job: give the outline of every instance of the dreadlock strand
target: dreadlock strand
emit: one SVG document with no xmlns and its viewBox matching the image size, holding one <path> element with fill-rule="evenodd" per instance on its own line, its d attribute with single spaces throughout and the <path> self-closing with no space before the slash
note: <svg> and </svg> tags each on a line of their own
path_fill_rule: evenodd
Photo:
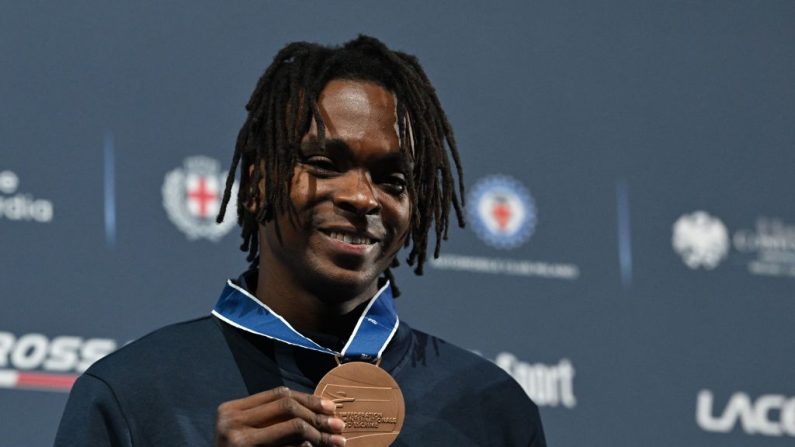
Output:
<svg viewBox="0 0 795 447">
<path fill-rule="evenodd" d="M 400 290 L 397 285 L 395 279 L 394 275 L 390 268 L 388 268 L 384 271 L 384 275 L 386 279 L 390 284 L 390 290 L 391 288 L 393 298 L 398 298 L 401 294 Z"/>
</svg>

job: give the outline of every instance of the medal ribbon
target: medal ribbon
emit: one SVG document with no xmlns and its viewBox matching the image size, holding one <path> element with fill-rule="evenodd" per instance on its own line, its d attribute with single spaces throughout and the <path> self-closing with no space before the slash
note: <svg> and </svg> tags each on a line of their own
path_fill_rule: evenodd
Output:
<svg viewBox="0 0 795 447">
<path fill-rule="evenodd" d="M 344 360 L 359 360 L 370 361 L 380 358 L 383 352 L 397 330 L 399 323 L 389 282 L 384 285 L 369 302 L 342 351 L 338 352 L 320 345 L 297 331 L 285 319 L 238 285 L 229 280 L 223 290 L 219 299 L 211 313 L 228 324 L 249 332 L 296 346 L 336 356 Z"/>
</svg>

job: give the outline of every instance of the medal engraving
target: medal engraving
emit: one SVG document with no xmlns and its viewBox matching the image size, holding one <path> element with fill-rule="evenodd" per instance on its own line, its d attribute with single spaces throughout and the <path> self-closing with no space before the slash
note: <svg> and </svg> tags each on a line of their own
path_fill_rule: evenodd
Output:
<svg viewBox="0 0 795 447">
<path fill-rule="evenodd" d="M 346 426 L 342 434 L 347 440 L 346 447 L 387 447 L 396 439 L 402 427 L 405 415 L 403 395 L 394 379 L 384 370 L 372 364 L 361 362 L 351 362 L 340 365 L 328 372 L 321 380 L 313 394 L 336 403 L 335 415 L 344 421 Z"/>
</svg>

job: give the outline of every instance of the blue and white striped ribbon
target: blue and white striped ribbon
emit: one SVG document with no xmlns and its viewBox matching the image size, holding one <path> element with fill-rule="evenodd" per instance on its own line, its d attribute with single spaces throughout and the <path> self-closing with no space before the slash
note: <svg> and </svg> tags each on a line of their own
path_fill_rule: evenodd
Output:
<svg viewBox="0 0 795 447">
<path fill-rule="evenodd" d="M 369 302 L 342 351 L 338 352 L 320 345 L 297 331 L 285 319 L 238 285 L 229 280 L 211 313 L 231 325 L 252 333 L 296 346 L 336 356 L 345 361 L 356 360 L 372 361 L 379 359 L 396 332 L 399 325 L 399 321 L 394 305 L 389 282 L 385 284 Z"/>
</svg>

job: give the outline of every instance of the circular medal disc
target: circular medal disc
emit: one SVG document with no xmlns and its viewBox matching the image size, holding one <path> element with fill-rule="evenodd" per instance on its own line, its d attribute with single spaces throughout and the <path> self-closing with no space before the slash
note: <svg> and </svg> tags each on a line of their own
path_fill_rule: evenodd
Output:
<svg viewBox="0 0 795 447">
<path fill-rule="evenodd" d="M 372 364 L 363 362 L 348 362 L 340 365 L 328 372 L 321 380 L 314 391 L 314 395 L 333 401 L 336 405 L 335 415 L 347 424 L 342 434 L 347 440 L 346 447 L 387 447 L 397 438 L 404 422 L 405 410 L 403 395 L 394 379 L 384 370 Z"/>
</svg>

